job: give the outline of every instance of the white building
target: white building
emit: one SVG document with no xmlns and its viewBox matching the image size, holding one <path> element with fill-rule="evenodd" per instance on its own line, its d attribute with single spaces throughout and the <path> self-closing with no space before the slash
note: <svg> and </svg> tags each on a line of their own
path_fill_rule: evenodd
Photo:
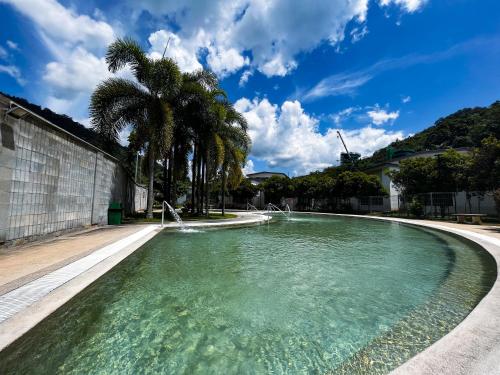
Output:
<svg viewBox="0 0 500 375">
<path fill-rule="evenodd" d="M 385 161 L 363 170 L 366 173 L 378 176 L 382 185 L 388 193 L 390 201 L 390 210 L 398 210 L 398 196 L 399 192 L 388 174 L 393 171 L 399 171 L 400 167 L 400 161 L 415 158 L 434 157 L 447 151 L 447 149 L 440 149 L 438 150 L 432 150 L 422 151 L 404 155 L 399 157 L 395 157 L 390 160 Z M 454 150 L 463 154 L 470 153 L 472 149 L 465 147 L 461 148 L 455 148 Z"/>
<path fill-rule="evenodd" d="M 250 181 L 253 185 L 257 185 L 261 183 L 265 180 L 274 176 L 283 177 L 287 178 L 288 176 L 286 174 L 279 172 L 272 172 L 262 171 L 264 172 L 259 172 L 248 174 L 246 176 Z"/>
</svg>

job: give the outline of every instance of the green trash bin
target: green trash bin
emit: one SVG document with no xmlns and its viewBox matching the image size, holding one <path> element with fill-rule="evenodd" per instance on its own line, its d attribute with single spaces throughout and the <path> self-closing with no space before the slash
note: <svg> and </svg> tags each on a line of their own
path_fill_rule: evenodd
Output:
<svg viewBox="0 0 500 375">
<path fill-rule="evenodd" d="M 112 202 L 109 206 L 108 211 L 108 225 L 118 225 L 122 224 L 122 213 L 123 211 L 121 203 L 116 202 Z"/>
</svg>

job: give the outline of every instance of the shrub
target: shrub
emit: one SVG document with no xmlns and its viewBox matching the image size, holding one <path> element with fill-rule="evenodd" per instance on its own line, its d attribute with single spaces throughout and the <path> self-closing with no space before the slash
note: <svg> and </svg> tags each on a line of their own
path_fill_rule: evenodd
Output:
<svg viewBox="0 0 500 375">
<path fill-rule="evenodd" d="M 422 203 L 417 197 L 413 197 L 413 198 L 409 206 L 409 208 L 410 214 L 411 214 L 419 218 L 423 216 L 424 212 L 424 207 Z"/>
<path fill-rule="evenodd" d="M 493 196 L 498 216 L 500 217 L 500 188 L 498 188 L 494 191 Z"/>
</svg>

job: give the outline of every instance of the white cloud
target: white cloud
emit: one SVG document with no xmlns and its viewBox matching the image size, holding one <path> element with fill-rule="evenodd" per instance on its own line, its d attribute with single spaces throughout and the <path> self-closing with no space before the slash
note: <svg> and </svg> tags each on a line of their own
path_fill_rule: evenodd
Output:
<svg viewBox="0 0 500 375">
<path fill-rule="evenodd" d="M 379 126 L 384 124 L 388 122 L 392 122 L 396 120 L 399 116 L 399 111 L 389 112 L 383 109 L 376 108 L 376 109 L 368 111 L 367 114 L 370 118 L 373 124 Z"/>
<path fill-rule="evenodd" d="M 387 5 L 394 4 L 400 6 L 408 12 L 412 13 L 423 7 L 428 0 L 380 0 L 380 5 L 385 6 L 389 6 Z"/>
<path fill-rule="evenodd" d="M 239 81 L 239 85 L 240 87 L 244 87 L 248 81 L 250 77 L 251 76 L 253 75 L 253 71 L 249 70 L 245 70 L 242 74 Z"/>
<path fill-rule="evenodd" d="M 412 96 L 404 96 L 401 100 L 403 101 L 401 102 L 405 104 L 410 102 L 412 98 L 410 97 Z"/>
<path fill-rule="evenodd" d="M 225 49 L 210 48 L 209 53 L 207 57 L 207 63 L 216 74 L 220 77 L 224 77 L 230 74 L 239 70 L 243 67 L 249 64 L 249 57 L 244 57 L 233 48 Z"/>
<path fill-rule="evenodd" d="M 245 176 L 249 174 L 255 173 L 254 164 L 254 162 L 250 159 L 248 159 L 243 169 L 242 168 L 243 173 Z"/>
<path fill-rule="evenodd" d="M 173 50 L 182 49 L 178 54 L 185 56 L 178 62 L 191 69 L 199 62 L 199 53 L 205 51 L 207 55 L 207 63 L 210 68 L 222 76 L 233 73 L 248 65 L 267 76 L 285 76 L 295 69 L 298 65 L 296 58 L 300 53 L 309 52 L 325 42 L 335 46 L 345 38 L 345 28 L 351 21 L 357 24 L 351 34 L 352 42 L 360 40 L 368 31 L 365 24 L 368 8 L 369 0 L 338 0 L 307 2 L 296 0 L 222 0 L 207 2 L 188 0 L 180 2 L 161 2 L 150 0 L 135 2 L 130 0 L 129 5 L 137 18 L 145 10 L 158 19 L 164 16 L 174 19 L 178 28 L 175 32 L 165 31 L 183 42 Z M 407 11 L 414 11 L 414 0 L 393 0 Z M 187 64 L 180 62 L 188 58 L 187 53 L 192 60 Z M 387 0 L 383 0 L 383 6 L 388 5 Z"/>
<path fill-rule="evenodd" d="M 90 16 L 79 14 L 75 10 L 65 7 L 55 0 L 0 0 L 10 4 L 18 11 L 32 21 L 40 37 L 52 55 L 52 60 L 46 64 L 42 78 L 46 85 L 47 96 L 43 104 L 59 113 L 65 113 L 77 118 L 83 118 L 88 116 L 87 111 L 90 94 L 97 84 L 103 79 L 110 76 L 103 56 L 107 47 L 116 37 L 113 27 L 104 21 L 94 19 Z"/>
<path fill-rule="evenodd" d="M 114 38 L 114 32 L 111 26 L 105 22 L 101 21 L 97 21 L 86 15 L 80 15 L 70 9 L 63 6 L 55 0 L 3 0 L 1 1 L 10 4 L 27 17 L 31 19 L 43 34 L 48 38 L 72 45 L 80 42 L 90 48 L 101 48 L 108 45 Z"/>
<path fill-rule="evenodd" d="M 203 51 L 208 52 L 206 57 L 207 63 L 214 72 L 220 77 L 224 77 L 237 71 L 243 67 L 249 64 L 249 58 L 242 55 L 234 48 L 227 48 L 214 47 L 209 37 L 203 29 L 198 30 L 197 33 L 189 37 L 182 37 L 177 34 L 167 30 L 162 29 L 155 32 L 149 36 L 148 40 L 151 45 L 150 54 L 153 58 L 160 58 L 165 51 L 165 56 L 169 57 L 176 61 L 182 71 L 190 72 L 203 68 L 199 60 L 199 54 Z"/>
<path fill-rule="evenodd" d="M 329 128 L 323 133 L 318 130 L 319 119 L 304 112 L 300 101 L 286 101 L 280 106 L 273 104 L 267 99 L 252 99 L 242 98 L 235 103 L 236 109 L 243 113 L 249 124 L 249 134 L 252 140 L 252 146 L 251 157 L 265 160 L 270 167 L 290 168 L 296 176 L 297 175 L 324 168 L 336 164 L 343 147 L 337 137 L 337 128 Z M 378 149 L 397 139 L 402 139 L 405 135 L 400 131 L 388 131 L 384 129 L 367 126 L 356 129 L 341 131 L 350 150 L 360 153 L 364 156 L 369 155 Z"/>
<path fill-rule="evenodd" d="M 195 41 L 191 40 L 184 40 L 174 33 L 164 30 L 159 30 L 149 36 L 148 40 L 151 45 L 150 54 L 152 58 L 161 58 L 165 51 L 165 56 L 169 57 L 176 61 L 182 71 L 191 72 L 201 69 L 202 65 L 198 60 L 197 51 L 201 43 L 203 45 L 203 34 L 198 35 Z"/>
<path fill-rule="evenodd" d="M 355 43 L 359 41 L 363 38 L 369 33 L 368 29 L 366 25 L 361 26 L 363 27 L 357 27 L 355 28 L 350 32 L 352 43 Z"/>
<path fill-rule="evenodd" d="M 455 45 L 447 49 L 428 54 L 411 54 L 396 58 L 384 59 L 377 62 L 369 66 L 356 70 L 346 71 L 334 74 L 321 80 L 311 88 L 297 93 L 297 97 L 304 101 L 312 101 L 322 97 L 344 95 L 352 95 L 357 93 L 358 89 L 367 83 L 375 77 L 391 70 L 404 69 L 413 66 L 423 64 L 429 64 L 445 60 L 455 56 L 476 51 L 499 43 L 499 38 L 495 36 L 490 38 L 475 38 Z"/>
<path fill-rule="evenodd" d="M 10 76 L 16 80 L 19 85 L 24 86 L 26 83 L 25 79 L 22 76 L 21 72 L 19 68 L 13 65 L 0 65 L 0 73 L 4 73 Z"/>
<path fill-rule="evenodd" d="M 20 50 L 18 44 L 10 40 L 7 40 L 6 43 L 9 48 L 13 50 L 19 51 Z"/>
<path fill-rule="evenodd" d="M 365 33 L 369 0 L 337 0 L 310 2 L 295 0 L 228 0 L 206 1 L 192 0 L 161 2 L 155 0 L 129 1 L 113 14 L 132 15 L 128 20 L 115 20 L 114 27 L 105 18 L 99 9 L 89 9 L 86 14 L 80 13 L 75 6 L 64 6 L 62 2 L 55 0 L 0 0 L 0 3 L 6 3 L 31 20 L 41 39 L 52 55 L 51 61 L 47 64 L 43 77 L 52 102 L 65 103 L 70 115 L 80 118 L 86 117 L 87 103 L 82 105 L 98 81 L 107 75 L 103 58 L 106 48 L 116 37 L 125 33 L 145 10 L 154 17 L 153 23 L 165 25 L 165 19 L 175 20 L 176 30 L 159 29 L 149 35 L 151 45 L 150 56 L 160 57 L 170 39 L 165 55 L 174 58 L 185 72 L 200 69 L 202 60 L 221 77 L 235 73 L 243 69 L 253 72 L 257 70 L 267 76 L 284 76 L 297 68 L 299 55 L 313 50 L 325 42 L 334 46 L 344 40 L 347 25 L 354 23 L 353 27 L 357 30 L 352 36 L 353 40 Z M 362 76 L 355 79 L 338 82 L 338 88 L 318 87 L 319 92 L 309 94 L 311 98 L 321 95 L 334 95 L 351 92 L 371 78 Z M 408 12 L 413 10 L 412 0 L 391 0 Z M 249 77 L 251 73 L 242 73 L 242 85 Z M 388 5 L 390 0 L 383 0 L 383 6 Z M 14 47 L 13 41 L 9 46 Z"/>
<path fill-rule="evenodd" d="M 355 112 L 359 111 L 361 107 L 348 107 L 336 113 L 329 115 L 329 117 L 333 120 L 336 125 L 340 125 L 344 120 L 348 118 Z"/>
<path fill-rule="evenodd" d="M 354 94 L 358 88 L 362 86 L 373 78 L 373 73 L 369 71 L 358 71 L 360 72 L 348 73 L 341 73 L 330 76 L 322 80 L 312 88 L 303 95 L 303 101 L 311 101 L 321 97 Z"/>
<path fill-rule="evenodd" d="M 104 58 L 99 58 L 82 47 L 77 47 L 62 61 L 55 61 L 48 63 L 43 77 L 44 81 L 51 85 L 52 89 L 63 96 L 72 96 L 82 91 L 90 92 L 94 89 L 96 85 L 104 79 L 110 76 L 106 63 Z"/>
<path fill-rule="evenodd" d="M 349 1 L 345 0 L 314 2 L 279 0 L 267 1 L 258 0 L 250 2 L 243 16 L 232 25 L 230 32 L 223 34 L 222 43 L 227 43 L 238 46 L 242 50 L 252 51 L 253 63 L 257 69 L 267 76 L 284 76 L 297 67 L 296 57 L 299 53 L 311 51 L 323 42 L 335 45 L 344 38 L 344 30 L 348 22 L 352 21 L 361 22 L 365 21 L 368 4 L 368 0 L 357 0 Z"/>
</svg>

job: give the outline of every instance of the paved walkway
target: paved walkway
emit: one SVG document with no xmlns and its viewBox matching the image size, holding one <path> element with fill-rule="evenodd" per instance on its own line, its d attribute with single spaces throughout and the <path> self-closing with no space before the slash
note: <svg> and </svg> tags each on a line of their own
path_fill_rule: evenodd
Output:
<svg viewBox="0 0 500 375">
<path fill-rule="evenodd" d="M 110 226 L 100 227 L 88 230 L 83 230 L 44 241 L 15 247 L 0 248 L 0 296 L 16 288 L 77 260 L 101 248 L 139 231 L 145 225 L 125 225 L 123 226 Z"/>
<path fill-rule="evenodd" d="M 421 220 L 422 223 L 428 224 L 441 225 L 450 228 L 464 230 L 495 238 L 500 240 L 500 225 L 486 225 L 460 224 L 452 222 L 446 222 L 426 220 Z"/>
</svg>

